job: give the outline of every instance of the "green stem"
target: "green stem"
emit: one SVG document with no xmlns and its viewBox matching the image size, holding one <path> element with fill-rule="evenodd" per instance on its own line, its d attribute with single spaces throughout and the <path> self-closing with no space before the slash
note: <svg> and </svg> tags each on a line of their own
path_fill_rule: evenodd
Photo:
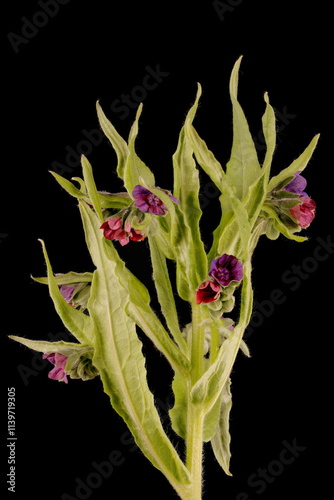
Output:
<svg viewBox="0 0 334 500">
<path fill-rule="evenodd" d="M 203 429 L 204 415 L 200 405 L 193 405 L 189 400 L 188 409 L 188 420 L 186 444 L 186 466 L 190 473 L 192 478 L 191 489 L 189 500 L 201 500 L 202 496 L 202 473 L 203 451 Z"/>
</svg>

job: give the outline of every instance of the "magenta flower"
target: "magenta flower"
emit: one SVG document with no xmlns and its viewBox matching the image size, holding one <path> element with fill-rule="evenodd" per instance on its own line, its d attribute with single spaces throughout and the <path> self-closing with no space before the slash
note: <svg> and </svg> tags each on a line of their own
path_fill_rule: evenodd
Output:
<svg viewBox="0 0 334 500">
<path fill-rule="evenodd" d="M 299 171 L 294 174 L 294 178 L 291 182 L 284 186 L 283 190 L 298 194 L 299 196 L 306 197 L 308 196 L 305 192 L 304 190 L 307 184 L 307 183 L 306 179 L 302 176 L 300 175 L 300 171 Z"/>
<path fill-rule="evenodd" d="M 54 365 L 55 365 L 53 369 L 49 372 L 48 377 L 53 380 L 63 381 L 67 384 L 68 382 L 67 375 L 65 371 L 65 367 L 67 359 L 67 356 L 63 355 L 59 353 L 45 353 L 42 357 L 50 362 Z"/>
<path fill-rule="evenodd" d="M 201 284 L 196 291 L 196 303 L 198 304 L 205 303 L 209 303 L 218 300 L 219 297 L 221 293 L 221 289 L 219 285 L 215 282 L 209 279 L 208 279 L 202 283 Z"/>
<path fill-rule="evenodd" d="M 302 228 L 308 228 L 311 223 L 315 217 L 316 205 L 315 201 L 308 197 L 301 197 L 302 204 L 293 207 L 289 211 L 292 216 L 298 223 Z"/>
<path fill-rule="evenodd" d="M 168 210 L 166 206 L 161 199 L 143 186 L 139 185 L 136 185 L 133 190 L 132 194 L 135 199 L 135 205 L 141 212 L 154 214 L 157 215 L 164 215 L 166 210 Z M 165 192 L 175 203 L 180 204 L 179 200 L 170 194 L 166 191 L 161 189 L 161 191 Z"/>
<path fill-rule="evenodd" d="M 121 245 L 123 246 L 129 243 L 130 240 L 135 241 L 139 241 L 144 240 L 146 236 L 139 230 L 132 228 L 127 221 L 124 226 L 123 219 L 120 217 L 116 217 L 109 219 L 102 224 L 100 228 L 104 230 L 104 237 L 109 240 L 118 240 Z"/>
<path fill-rule="evenodd" d="M 224 254 L 217 259 L 216 259 L 211 262 L 210 270 L 208 274 L 214 278 L 216 282 L 226 288 L 231 282 L 236 281 L 236 282 L 241 280 L 243 276 L 243 267 L 241 262 L 235 257 L 232 255 Z"/>
</svg>

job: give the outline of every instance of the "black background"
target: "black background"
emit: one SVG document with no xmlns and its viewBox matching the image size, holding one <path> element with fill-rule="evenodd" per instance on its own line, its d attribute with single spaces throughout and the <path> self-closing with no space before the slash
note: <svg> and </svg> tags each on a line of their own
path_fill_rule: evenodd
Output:
<svg viewBox="0 0 334 500">
<path fill-rule="evenodd" d="M 50 340 L 50 336 L 67 337 L 44 286 L 33 283 L 30 277 L 46 274 L 38 237 L 44 239 L 55 272 L 93 271 L 84 240 L 75 200 L 63 191 L 48 172 L 56 162 L 66 164 L 67 147 L 77 150 L 86 130 L 98 129 L 95 105 L 97 99 L 119 132 L 126 138 L 136 111 L 131 109 L 126 117 L 112 109 L 112 102 L 141 85 L 149 67 L 165 73 L 157 87 L 146 92 L 137 149 L 139 154 L 155 173 L 157 185 L 172 189 L 171 159 L 184 118 L 195 97 L 197 81 L 202 84 L 203 94 L 195 126 L 223 165 L 229 158 L 232 134 L 228 81 L 235 60 L 243 54 L 238 93 L 262 157 L 260 130 L 264 94 L 267 90 L 277 114 L 278 144 L 273 166 L 274 173 L 292 163 L 316 133 L 321 132 L 320 142 L 307 169 L 308 193 L 317 203 L 317 217 L 305 233 L 310 239 L 302 245 L 280 237 L 277 241 L 261 240 L 255 254 L 253 276 L 256 301 L 274 309 L 265 318 L 265 309 L 257 313 L 258 326 L 249 334 L 250 360 L 239 354 L 232 375 L 233 406 L 231 420 L 233 478 L 224 476 L 207 445 L 205 451 L 204 500 L 243 500 L 250 499 L 303 498 L 308 494 L 321 499 L 330 491 L 330 477 L 326 454 L 331 440 L 330 423 L 331 335 L 330 329 L 331 291 L 327 288 L 333 249 L 321 250 L 322 261 L 315 257 L 320 238 L 326 242 L 332 231 L 332 164 L 329 119 L 332 104 L 331 81 L 330 27 L 331 11 L 325 2 L 225 0 L 229 9 L 219 15 L 213 2 L 82 2 L 71 0 L 14 51 L 8 32 L 22 36 L 23 17 L 44 23 L 35 13 L 42 10 L 37 1 L 11 2 L 6 14 L 2 38 L 4 46 L 2 137 L 0 253 L 2 286 L 1 313 L 2 364 L 6 382 L 2 392 L 2 487 L 8 498 L 61 499 L 65 493 L 77 499 L 76 477 L 87 483 L 96 463 L 104 462 L 115 449 L 125 460 L 87 496 L 93 500 L 137 497 L 169 499 L 177 497 L 162 475 L 130 444 L 126 427 L 110 406 L 97 378 L 90 382 L 72 381 L 67 385 L 48 380 L 46 363 L 27 349 L 7 340 L 7 334 Z M 115 175 L 116 156 L 106 139 L 88 151 L 99 189 L 115 191 L 121 186 Z M 16 388 L 16 494 L 7 492 L 5 475 L 8 471 L 5 410 L 6 386 Z M 171 372 L 162 358 L 143 338 L 150 385 L 157 399 L 171 404 Z M 275 466 L 285 442 L 297 444 L 305 449 L 270 482 L 248 483 L 251 475 Z M 122 254 L 130 267 L 149 286 L 150 270 L 145 243 L 124 248 Z M 202 230 L 209 239 L 217 218 L 217 199 L 209 196 Z M 267 302 L 273 289 L 280 289 L 285 302 L 272 307 Z M 299 280 L 283 280 L 283 276 L 296 277 L 296 265 L 305 268 Z M 63 173 L 64 177 L 80 176 L 80 165 Z M 178 438 L 168 429 L 175 444 Z"/>
</svg>

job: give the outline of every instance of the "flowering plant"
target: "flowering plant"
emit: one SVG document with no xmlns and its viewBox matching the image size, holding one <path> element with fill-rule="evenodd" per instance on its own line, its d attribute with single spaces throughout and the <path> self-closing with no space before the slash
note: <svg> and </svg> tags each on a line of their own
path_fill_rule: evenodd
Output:
<svg viewBox="0 0 334 500">
<path fill-rule="evenodd" d="M 316 146 L 319 135 L 315 136 L 301 155 L 274 177 L 269 176 L 276 143 L 275 114 L 268 97 L 264 93 L 265 109 L 262 120 L 266 151 L 262 166 L 259 161 L 244 113 L 237 98 L 240 57 L 233 67 L 229 87 L 233 114 L 233 142 L 230 160 L 224 169 L 198 134 L 193 124 L 201 93 L 199 84 L 196 98 L 185 119 L 173 159 L 174 184 L 172 192 L 156 186 L 154 174 L 137 155 L 135 145 L 142 105 L 138 110 L 127 141 L 122 138 L 97 103 L 97 112 L 101 127 L 118 155 L 117 173 L 124 183 L 124 193 L 111 193 L 97 190 L 89 160 L 82 156 L 83 178 L 73 179 L 78 185 L 52 172 L 56 180 L 69 194 L 77 199 L 87 244 L 95 269 L 92 273 L 54 274 L 44 242 L 41 242 L 47 269 L 47 277 L 34 279 L 47 285 L 56 310 L 66 327 L 73 335 L 73 342 L 34 341 L 15 336 L 11 338 L 43 354 L 53 366 L 49 378 L 67 383 L 74 378 L 85 380 L 99 377 L 115 411 L 124 419 L 141 451 L 164 475 L 182 500 L 200 500 L 202 493 L 203 442 L 211 442 L 214 455 L 225 473 L 230 475 L 230 449 L 229 416 L 231 408 L 230 374 L 240 348 L 247 357 L 250 353 L 242 337 L 252 315 L 251 264 L 253 253 L 261 235 L 275 240 L 280 234 L 299 243 L 307 239 L 297 233 L 311 224 L 315 214 L 316 203 L 305 193 L 306 181 L 302 174 Z M 168 361 L 174 373 L 172 385 L 174 404 L 169 413 L 173 430 L 185 443 L 185 460 L 177 451 L 164 429 L 148 384 L 142 345 L 137 333 L 138 326 Z M 199 201 L 199 168 L 203 169 L 220 192 L 221 219 L 213 234 L 212 244 L 208 251 L 201 237 L 200 222 L 202 213 Z M 148 289 L 127 267 L 118 252 L 123 245 L 137 245 L 144 240 L 149 249 L 155 288 L 163 319 L 159 317 L 150 306 L 151 298 Z M 192 320 L 185 326 L 179 317 L 168 260 L 175 263 L 175 285 L 178 296 L 190 306 Z"/>
</svg>

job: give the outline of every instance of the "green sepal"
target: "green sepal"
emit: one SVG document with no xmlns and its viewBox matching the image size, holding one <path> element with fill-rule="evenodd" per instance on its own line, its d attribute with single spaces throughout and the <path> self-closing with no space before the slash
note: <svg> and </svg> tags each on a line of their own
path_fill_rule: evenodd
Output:
<svg viewBox="0 0 334 500">
<path fill-rule="evenodd" d="M 283 181 L 285 186 L 289 181 L 288 179 L 299 171 L 303 171 L 306 167 L 315 149 L 320 136 L 318 133 L 311 141 L 310 143 L 299 157 L 292 162 L 291 165 L 282 170 L 278 175 L 271 178 L 269 182 L 268 189 L 269 192 L 274 189 L 277 189 L 277 186 L 281 185 Z"/>
<path fill-rule="evenodd" d="M 55 276 L 54 276 L 47 252 L 43 240 L 38 240 L 41 242 L 44 256 L 46 262 L 49 292 L 57 312 L 67 329 L 76 337 L 79 342 L 90 345 L 93 345 L 95 336 L 94 331 L 93 324 L 90 317 L 79 311 L 74 308 L 66 302 L 59 289 Z"/>
<path fill-rule="evenodd" d="M 284 222 L 282 222 L 279 216 L 274 208 L 264 205 L 262 208 L 262 210 L 270 220 L 272 220 L 275 229 L 285 236 L 287 238 L 299 242 L 307 241 L 307 237 L 298 236 L 291 232 L 291 231 Z M 292 226 L 299 230 L 300 229 L 297 224 L 293 224 L 292 220 L 287 218 L 287 222 L 290 221 Z"/>
<path fill-rule="evenodd" d="M 222 468 L 227 475 L 231 476 L 230 467 L 230 457 L 231 459 L 230 444 L 231 438 L 229 430 L 229 420 L 232 403 L 232 401 L 230 388 L 231 382 L 229 377 L 223 388 L 221 396 L 217 401 L 219 404 L 220 413 L 215 433 L 211 440 L 212 447 L 215 457 Z"/>
<path fill-rule="evenodd" d="M 124 175 L 124 171 L 127 160 L 129 154 L 129 150 L 128 146 L 126 142 L 116 130 L 112 123 L 108 120 L 101 107 L 98 101 L 96 107 L 98 117 L 100 125 L 104 133 L 110 142 L 112 146 L 116 153 L 118 162 L 116 170 L 119 177 L 123 179 Z"/>
</svg>

